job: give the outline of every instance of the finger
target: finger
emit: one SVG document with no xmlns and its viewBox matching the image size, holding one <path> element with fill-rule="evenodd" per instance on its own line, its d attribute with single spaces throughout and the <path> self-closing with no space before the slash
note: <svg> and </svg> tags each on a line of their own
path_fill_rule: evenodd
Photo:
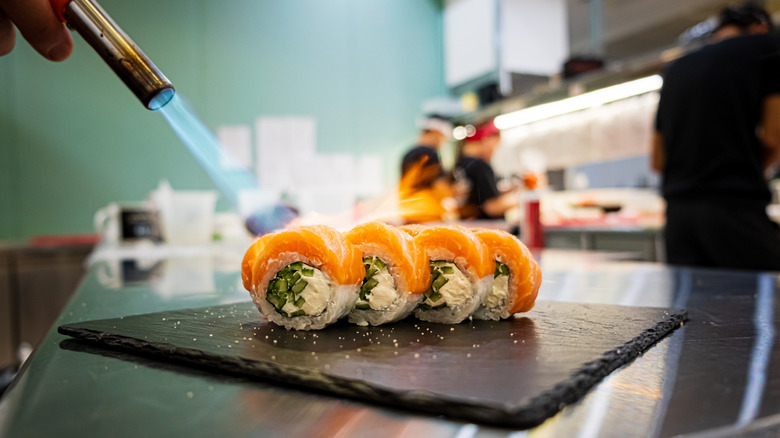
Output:
<svg viewBox="0 0 780 438">
<path fill-rule="evenodd" d="M 0 9 L 0 57 L 9 53 L 14 49 L 16 34 L 15 27 L 8 17 L 4 14 L 2 9 Z"/>
<path fill-rule="evenodd" d="M 19 30 L 24 38 L 43 56 L 53 61 L 62 61 L 70 55 L 73 49 L 73 43 L 63 23 L 56 17 L 48 0 L 0 0 L 0 6 Z"/>
</svg>

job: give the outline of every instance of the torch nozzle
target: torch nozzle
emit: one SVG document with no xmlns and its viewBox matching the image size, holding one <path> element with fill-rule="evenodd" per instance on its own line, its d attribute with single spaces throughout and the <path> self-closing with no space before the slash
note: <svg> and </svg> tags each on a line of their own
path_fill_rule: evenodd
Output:
<svg viewBox="0 0 780 438">
<path fill-rule="evenodd" d="M 147 108 L 151 110 L 160 109 L 172 99 L 175 93 L 173 85 L 97 3 L 91 0 L 73 0 L 68 2 L 60 9 L 62 1 L 52 0 L 56 12 L 60 14 L 69 27 L 79 33 L 96 51 Z"/>
</svg>

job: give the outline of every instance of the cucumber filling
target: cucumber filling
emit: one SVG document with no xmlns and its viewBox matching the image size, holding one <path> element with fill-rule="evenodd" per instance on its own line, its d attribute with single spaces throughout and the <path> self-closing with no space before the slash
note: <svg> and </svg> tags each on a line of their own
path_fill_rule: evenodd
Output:
<svg viewBox="0 0 780 438">
<path fill-rule="evenodd" d="M 320 270 L 301 262 L 296 262 L 283 267 L 269 283 L 266 296 L 266 300 L 273 305 L 276 311 L 287 317 L 309 316 L 318 315 L 325 310 L 332 288 L 327 279 Z"/>
<path fill-rule="evenodd" d="M 387 268 L 386 264 L 378 257 L 365 257 L 363 260 L 366 274 L 359 292 L 359 298 L 355 306 L 356 310 L 383 310 L 390 306 L 397 299 L 398 294 L 395 288 L 394 281 Z"/>
<path fill-rule="evenodd" d="M 502 307 L 506 302 L 508 294 L 509 270 L 508 266 L 496 260 L 496 268 L 494 272 L 494 277 L 491 291 L 481 305 L 487 308 L 495 308 Z"/>
<path fill-rule="evenodd" d="M 439 309 L 447 306 L 456 307 L 465 303 L 471 295 L 472 291 L 472 286 L 467 277 L 451 262 L 442 260 L 430 261 L 430 269 L 432 276 L 431 285 L 424 295 L 424 298 L 420 306 L 424 310 Z"/>
</svg>

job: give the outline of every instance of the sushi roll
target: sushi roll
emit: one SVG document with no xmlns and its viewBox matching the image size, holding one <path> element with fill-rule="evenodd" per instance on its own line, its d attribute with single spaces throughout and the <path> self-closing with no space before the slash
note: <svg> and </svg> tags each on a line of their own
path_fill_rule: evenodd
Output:
<svg viewBox="0 0 780 438">
<path fill-rule="evenodd" d="M 350 322 L 363 326 L 370 325 L 374 326 L 400 320 L 408 316 L 419 303 L 430 282 L 428 262 L 422 249 L 416 246 L 411 236 L 395 227 L 379 222 L 369 222 L 355 227 L 345 235 L 362 253 L 365 275 L 355 307 L 350 311 L 348 317 Z"/>
<path fill-rule="evenodd" d="M 473 316 L 478 319 L 493 320 L 506 319 L 515 313 L 528 311 L 533 308 L 542 280 L 541 269 L 526 246 L 512 234 L 498 230 L 479 229 L 475 231 L 476 236 L 482 240 L 490 250 L 492 259 L 495 264 L 491 291 Z"/>
<path fill-rule="evenodd" d="M 321 329 L 346 315 L 353 307 L 358 297 L 358 291 L 364 277 L 364 270 L 359 250 L 338 230 L 324 225 L 313 225 L 293 228 L 273 234 L 256 242 L 248 251 L 257 251 L 251 274 L 247 276 L 250 283 L 249 291 L 256 306 L 267 319 L 288 329 L 305 330 Z"/>
<path fill-rule="evenodd" d="M 432 226 L 420 231 L 414 239 L 415 244 L 423 249 L 430 263 L 431 283 L 421 303 L 414 311 L 415 317 L 428 322 L 458 324 L 473 314 L 485 299 L 492 285 L 494 265 L 487 248 L 483 242 L 467 229 L 459 226 Z"/>
</svg>

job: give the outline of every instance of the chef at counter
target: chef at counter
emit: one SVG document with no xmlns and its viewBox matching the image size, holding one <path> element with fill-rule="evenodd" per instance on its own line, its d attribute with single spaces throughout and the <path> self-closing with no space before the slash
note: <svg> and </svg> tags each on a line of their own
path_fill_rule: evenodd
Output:
<svg viewBox="0 0 780 438">
<path fill-rule="evenodd" d="M 773 29 L 771 19 L 763 9 L 750 3 L 739 7 L 728 7 L 721 12 L 720 21 L 710 44 L 674 62 L 666 72 L 657 114 L 652 156 L 654 169 L 663 173 L 662 191 L 667 203 L 665 239 L 667 262 L 682 265 L 780 270 L 780 229 L 767 217 L 766 207 L 771 197 L 763 171 L 776 161 L 780 147 L 780 39 L 768 33 Z"/>
<path fill-rule="evenodd" d="M 459 193 L 459 199 L 463 199 L 460 209 L 460 217 L 465 220 L 480 219 L 503 219 L 506 212 L 519 206 L 518 195 L 512 191 L 501 193 L 498 188 L 496 177 L 490 162 L 500 144 L 501 134 L 491 120 L 476 129 L 475 133 L 471 136 L 466 137 L 460 147 L 453 174 L 455 190 L 466 193 Z"/>
</svg>

